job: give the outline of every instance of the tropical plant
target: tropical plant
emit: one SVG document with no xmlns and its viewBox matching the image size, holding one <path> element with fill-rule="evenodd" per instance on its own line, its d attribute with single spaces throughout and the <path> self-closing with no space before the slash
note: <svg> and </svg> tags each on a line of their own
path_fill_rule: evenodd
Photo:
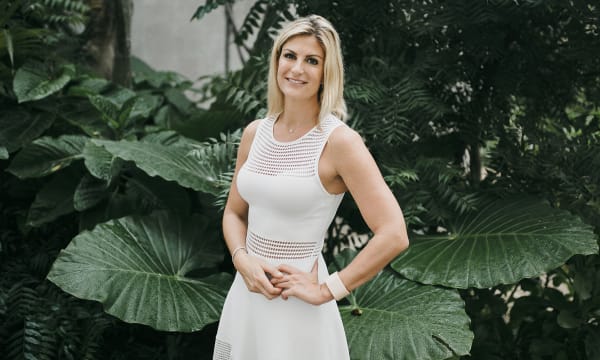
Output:
<svg viewBox="0 0 600 360">
<path fill-rule="evenodd" d="M 233 163 L 234 146 L 240 134 L 223 135 L 223 141 L 212 140 L 182 119 L 198 117 L 202 114 L 183 94 L 193 83 L 172 72 L 156 72 L 139 60 L 133 59 L 134 89 L 124 88 L 99 77 L 78 61 L 85 31 L 71 31 L 71 26 L 86 26 L 87 6 L 80 2 L 62 1 L 1 1 L 3 25 L 7 23 L 0 60 L 6 71 L 0 74 L 1 93 L 0 136 L 2 213 L 0 303 L 0 358 L 91 359 L 106 356 L 108 348 L 117 359 L 160 354 L 177 345 L 167 337 L 159 345 L 147 339 L 148 329 L 128 327 L 109 315 L 97 303 L 80 301 L 45 280 L 59 252 L 78 234 L 105 237 L 102 226 L 110 226 L 109 220 L 125 225 L 131 216 L 133 226 L 162 224 L 176 233 L 180 226 L 192 226 L 181 238 L 181 251 L 188 251 L 188 259 L 173 257 L 173 266 L 182 266 L 169 275 L 176 281 L 165 284 L 191 286 L 174 297 L 160 295 L 161 300 L 177 299 L 186 291 L 205 294 L 207 303 L 174 308 L 180 315 L 189 310 L 197 315 L 199 322 L 188 316 L 189 330 L 197 330 L 216 320 L 230 278 L 216 269 L 224 252 L 214 219 L 218 214 L 211 193 L 222 194 L 225 184 L 218 181 Z M 164 314 L 156 319 L 155 327 L 182 330 L 181 323 L 168 321 Z M 161 257 L 179 249 L 169 247 L 148 256 L 153 265 L 162 263 Z M 114 273 L 106 273 L 110 278 L 133 271 L 116 258 Z M 132 238 L 132 246 L 152 239 L 161 242 L 172 238 L 153 237 L 141 239 Z M 167 270 L 146 268 L 147 275 L 160 283 L 168 274 L 153 277 L 152 272 Z M 57 262 L 51 277 L 66 281 Z M 36 42 L 19 42 L 23 34 L 35 34 Z M 156 176 L 162 164 L 168 167 L 166 178 Z M 127 153 L 144 157 L 137 167 Z M 79 279 L 97 289 L 78 269 Z M 197 237 L 204 239 L 205 245 L 194 249 L 189 245 L 198 246 Z M 47 17 L 55 12 L 63 14 L 65 18 Z M 173 181 L 173 176 L 185 183 L 183 187 Z M 109 248 L 121 244 L 100 242 Z M 110 337 L 114 333 L 124 333 L 124 337 Z M 73 244 L 85 244 L 84 240 L 74 240 Z M 140 300 L 150 294 L 141 291 Z"/>
</svg>

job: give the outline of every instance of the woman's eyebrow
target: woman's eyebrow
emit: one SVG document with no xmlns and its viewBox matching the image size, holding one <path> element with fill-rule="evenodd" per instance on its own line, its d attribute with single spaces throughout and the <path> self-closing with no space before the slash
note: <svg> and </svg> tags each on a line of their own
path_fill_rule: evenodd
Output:
<svg viewBox="0 0 600 360">
<path fill-rule="evenodd" d="M 294 51 L 288 48 L 283 48 L 282 50 L 288 51 L 293 54 L 296 55 L 298 54 Z M 315 57 L 322 58 L 322 56 L 314 54 L 308 54 L 310 55 L 306 55 L 306 57 Z"/>
</svg>

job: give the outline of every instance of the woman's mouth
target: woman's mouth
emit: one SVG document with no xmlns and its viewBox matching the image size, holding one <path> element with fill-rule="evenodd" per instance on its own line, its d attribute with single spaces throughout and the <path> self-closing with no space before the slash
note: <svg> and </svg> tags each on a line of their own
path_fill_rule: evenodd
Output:
<svg viewBox="0 0 600 360">
<path fill-rule="evenodd" d="M 306 84 L 307 82 L 291 78 L 287 78 L 285 79 L 294 84 Z"/>
</svg>

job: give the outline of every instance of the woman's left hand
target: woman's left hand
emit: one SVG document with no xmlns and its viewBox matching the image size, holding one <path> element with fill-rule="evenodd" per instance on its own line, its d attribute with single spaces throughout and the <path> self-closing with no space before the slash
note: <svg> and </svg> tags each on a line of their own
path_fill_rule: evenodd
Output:
<svg viewBox="0 0 600 360">
<path fill-rule="evenodd" d="M 276 287 L 283 289 L 281 296 L 286 301 L 288 297 L 293 296 L 313 305 L 319 305 L 334 299 L 325 284 L 318 284 L 318 261 L 316 261 L 310 273 L 304 272 L 290 265 L 283 264 L 278 266 L 278 270 L 285 274 L 281 277 L 271 279 L 272 284 Z"/>
</svg>

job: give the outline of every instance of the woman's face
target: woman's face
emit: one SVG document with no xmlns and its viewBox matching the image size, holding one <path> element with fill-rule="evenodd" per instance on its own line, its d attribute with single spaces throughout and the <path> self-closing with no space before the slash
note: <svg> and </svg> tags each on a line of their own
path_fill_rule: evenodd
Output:
<svg viewBox="0 0 600 360">
<path fill-rule="evenodd" d="M 313 36 L 309 35 L 301 35 L 290 38 L 283 46 L 278 62 L 277 81 L 279 88 L 287 99 L 308 100 L 312 98 L 317 98 L 318 91 L 323 79 L 323 69 L 325 54 L 317 39 Z"/>
</svg>

